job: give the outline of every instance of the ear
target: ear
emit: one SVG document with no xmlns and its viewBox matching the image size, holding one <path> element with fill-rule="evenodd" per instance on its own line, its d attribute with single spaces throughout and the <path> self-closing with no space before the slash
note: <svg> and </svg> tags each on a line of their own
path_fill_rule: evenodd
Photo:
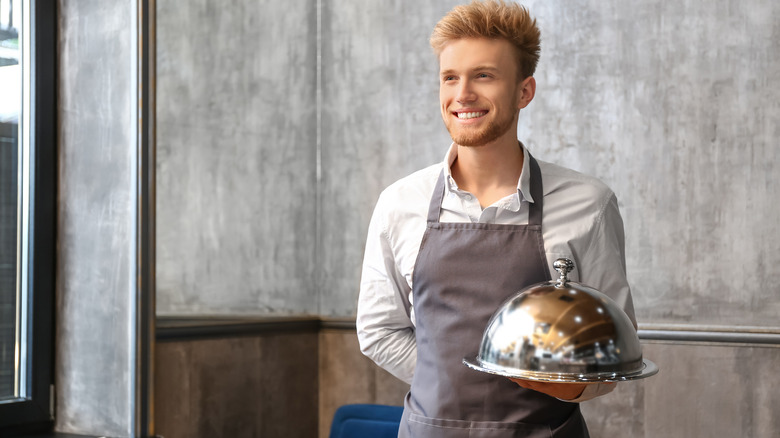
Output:
<svg viewBox="0 0 780 438">
<path fill-rule="evenodd" d="M 530 76 L 522 81 L 518 89 L 518 109 L 522 109 L 526 107 L 533 99 L 535 95 L 536 86 L 535 77 Z"/>
</svg>

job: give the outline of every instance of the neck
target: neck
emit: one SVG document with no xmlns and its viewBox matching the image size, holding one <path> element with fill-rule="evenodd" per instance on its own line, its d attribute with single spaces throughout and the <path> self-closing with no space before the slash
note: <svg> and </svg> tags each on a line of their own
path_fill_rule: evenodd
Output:
<svg viewBox="0 0 780 438">
<path fill-rule="evenodd" d="M 505 136 L 492 143 L 477 147 L 470 147 L 458 146 L 458 156 L 451 168 L 453 177 L 460 188 L 474 194 L 479 200 L 483 207 L 490 205 L 500 199 L 517 191 L 517 185 L 523 166 L 523 152 L 515 136 L 516 130 L 510 130 L 512 137 Z"/>
</svg>

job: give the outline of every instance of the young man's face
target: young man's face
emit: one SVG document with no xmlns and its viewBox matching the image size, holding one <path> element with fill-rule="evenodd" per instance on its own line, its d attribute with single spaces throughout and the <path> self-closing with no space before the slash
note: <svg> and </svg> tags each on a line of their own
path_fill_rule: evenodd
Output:
<svg viewBox="0 0 780 438">
<path fill-rule="evenodd" d="M 529 103 L 533 96 L 523 92 L 524 87 L 532 78 L 519 82 L 513 46 L 508 41 L 499 39 L 494 40 L 466 38 L 453 41 L 447 44 L 440 54 L 440 101 L 443 120 L 454 142 L 463 146 L 482 146 L 493 142 L 503 137 L 512 137 L 510 141 L 516 141 L 516 131 L 518 110 Z"/>
</svg>

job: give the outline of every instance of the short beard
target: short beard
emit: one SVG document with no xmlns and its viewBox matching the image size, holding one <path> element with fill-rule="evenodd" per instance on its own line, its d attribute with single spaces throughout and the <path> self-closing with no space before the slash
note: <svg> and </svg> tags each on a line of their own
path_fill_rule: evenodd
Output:
<svg viewBox="0 0 780 438">
<path fill-rule="evenodd" d="M 511 128 L 514 117 L 503 121 L 492 121 L 482 130 L 477 132 L 463 133 L 459 134 L 455 132 L 451 128 L 450 124 L 447 124 L 447 128 L 454 142 L 460 146 L 473 147 L 479 147 L 490 143 L 496 140 L 502 136 Z"/>
</svg>

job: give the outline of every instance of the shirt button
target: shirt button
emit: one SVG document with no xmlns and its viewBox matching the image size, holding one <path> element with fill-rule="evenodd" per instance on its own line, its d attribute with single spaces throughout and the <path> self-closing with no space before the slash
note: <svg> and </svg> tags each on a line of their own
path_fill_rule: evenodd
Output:
<svg viewBox="0 0 780 438">
<path fill-rule="evenodd" d="M 473 197 L 470 195 L 465 195 L 464 197 L 467 201 L 471 201 Z"/>
</svg>

